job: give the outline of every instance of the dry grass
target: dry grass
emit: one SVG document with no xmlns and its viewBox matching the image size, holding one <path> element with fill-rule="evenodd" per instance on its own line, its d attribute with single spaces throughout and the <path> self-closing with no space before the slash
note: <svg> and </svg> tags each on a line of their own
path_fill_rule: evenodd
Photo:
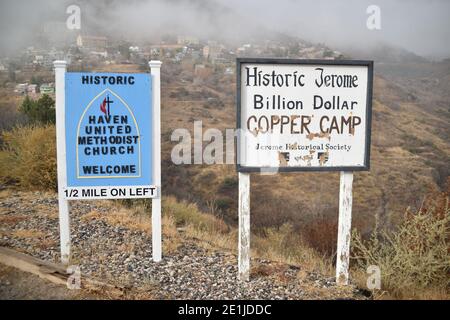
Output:
<svg viewBox="0 0 450 320">
<path fill-rule="evenodd" d="M 238 234 L 237 229 L 233 229 L 226 233 L 215 233 L 203 230 L 198 229 L 192 225 L 188 225 L 184 230 L 187 237 L 195 239 L 200 241 L 198 244 L 203 248 L 216 250 L 219 249 L 225 249 L 233 252 L 237 251 L 238 238 Z"/>
<path fill-rule="evenodd" d="M 6 189 L 0 190 L 0 199 L 5 199 L 11 197 L 13 194 L 14 193 L 12 189 L 8 188 Z"/>
<path fill-rule="evenodd" d="M 177 230 L 175 221 L 173 217 L 169 216 L 163 216 L 162 219 L 162 232 L 164 236 L 163 243 L 163 248 L 164 252 L 169 252 L 167 253 L 175 252 L 178 248 L 181 242 L 180 236 Z"/>
<path fill-rule="evenodd" d="M 253 252 L 257 256 L 271 260 L 296 265 L 301 265 L 303 269 L 310 271 L 319 272 L 325 275 L 332 275 L 332 268 L 331 259 L 319 254 L 316 250 L 306 245 L 300 234 L 293 229 L 292 225 L 288 224 L 284 224 L 279 228 L 265 228 L 265 236 L 254 236 L 251 243 Z"/>
<path fill-rule="evenodd" d="M 55 128 L 53 124 L 46 126 L 35 126 L 17 127 L 12 130 L 2 134 L 3 148 L 0 152 L 0 181 L 5 182 L 13 181 L 17 182 L 21 187 L 29 189 L 52 190 L 56 190 L 56 147 Z"/>
<path fill-rule="evenodd" d="M 202 212 L 195 205 L 177 201 L 174 197 L 168 197 L 163 200 L 163 225 L 170 224 L 167 218 L 171 218 L 178 228 L 184 231 L 186 237 L 201 240 L 199 244 L 206 248 L 213 249 L 224 249 L 235 252 L 237 248 L 238 238 L 238 232 L 236 228 L 231 228 L 226 225 L 224 221 L 213 216 Z M 265 235 L 252 235 L 251 245 L 253 257 L 259 257 L 285 263 L 301 265 L 307 270 L 320 272 L 326 274 L 332 274 L 331 260 L 319 255 L 315 250 L 305 245 L 298 233 L 293 229 L 291 225 L 286 224 L 279 228 L 269 228 L 265 229 Z M 165 229 L 165 234 L 176 231 L 175 225 Z"/>
<path fill-rule="evenodd" d="M 178 230 L 182 231 L 186 237 L 201 240 L 199 244 L 206 248 L 223 248 L 228 249 L 235 248 L 237 238 L 235 231 L 231 231 L 223 221 L 209 214 L 205 214 L 198 209 L 196 205 L 183 202 L 179 202 L 173 197 L 167 197 L 163 199 L 163 232 L 165 236 L 177 240 L 176 247 L 181 240 Z M 168 246 L 176 246 L 169 242 Z"/>
<path fill-rule="evenodd" d="M 445 194 L 441 194 L 426 201 L 416 213 L 407 210 L 401 223 L 395 230 L 380 230 L 376 227 L 369 239 L 363 240 L 359 234 L 354 231 L 353 238 L 353 255 L 359 274 L 360 281 L 364 278 L 362 274 L 369 265 L 377 265 L 381 271 L 381 281 L 382 287 L 381 296 L 385 290 L 387 295 L 397 298 L 439 298 L 443 296 L 450 298 L 450 218 L 449 197 Z"/>
<path fill-rule="evenodd" d="M 58 208 L 52 207 L 51 207 L 47 204 L 36 204 L 33 208 L 37 215 L 50 219 L 58 219 Z"/>
<path fill-rule="evenodd" d="M 223 249 L 236 253 L 238 241 L 238 229 L 227 226 L 224 221 L 212 215 L 201 212 L 195 204 L 177 201 L 174 197 L 164 197 L 162 207 L 163 247 L 165 252 L 172 252 L 176 250 L 184 238 L 196 240 L 198 245 L 211 250 Z M 319 272 L 327 275 L 332 273 L 331 261 L 318 253 L 303 242 L 298 232 L 293 229 L 291 225 L 286 224 L 279 228 L 266 228 L 263 235 L 253 235 L 251 240 L 252 256 L 290 264 L 301 265 L 305 270 Z M 111 225 L 121 226 L 131 229 L 151 233 L 151 221 L 148 208 L 139 202 L 125 207 L 119 203 L 109 202 L 104 205 L 102 200 L 102 207 L 109 207 L 109 213 L 101 213 L 97 211 L 93 211 L 83 216 L 83 220 L 88 221 L 94 219 L 100 219 Z"/>
<path fill-rule="evenodd" d="M 20 238 L 35 239 L 42 238 L 45 236 L 43 232 L 37 230 L 29 229 L 20 229 L 12 232 L 11 234 L 13 237 Z"/>
<path fill-rule="evenodd" d="M 52 247 L 56 247 L 60 244 L 56 241 L 51 239 L 46 238 L 48 239 L 43 238 L 45 239 L 40 239 L 40 241 L 35 245 L 38 247 L 43 250 L 47 250 Z"/>
<path fill-rule="evenodd" d="M 24 215 L 0 215 L 0 224 L 3 225 L 14 225 L 26 219 L 26 216 Z"/>
<path fill-rule="evenodd" d="M 184 202 L 179 202 L 173 197 L 166 197 L 163 201 L 163 216 L 167 215 L 173 217 L 177 226 L 190 226 L 200 232 L 207 232 L 213 234 L 224 234 L 228 232 L 229 228 L 224 221 L 217 218 L 211 215 L 201 212 L 195 204 Z"/>
<path fill-rule="evenodd" d="M 98 211 L 94 210 L 88 213 L 81 217 L 82 221 L 96 220 L 100 220 L 104 221 L 110 225 L 115 226 L 119 226 L 127 228 L 131 230 L 141 231 L 150 234 L 151 230 L 151 223 L 150 218 L 144 215 L 138 214 L 136 210 L 132 211 L 126 208 L 122 208 L 117 210 L 106 213 L 102 213 Z"/>
<path fill-rule="evenodd" d="M 108 208 L 109 206 L 110 211 L 106 213 L 102 213 L 96 210 L 93 210 L 81 217 L 81 221 L 101 220 L 112 226 L 117 226 L 124 227 L 128 229 L 143 232 L 150 236 L 152 228 L 151 223 L 151 218 L 148 210 L 144 206 L 140 205 L 130 208 L 120 206 L 109 202 Z M 178 247 L 180 242 L 178 233 L 176 227 L 175 220 L 170 216 L 162 216 L 162 231 L 164 235 L 163 244 L 163 248 L 165 252 L 174 252 Z M 133 249 L 121 248 L 128 251 Z"/>
</svg>

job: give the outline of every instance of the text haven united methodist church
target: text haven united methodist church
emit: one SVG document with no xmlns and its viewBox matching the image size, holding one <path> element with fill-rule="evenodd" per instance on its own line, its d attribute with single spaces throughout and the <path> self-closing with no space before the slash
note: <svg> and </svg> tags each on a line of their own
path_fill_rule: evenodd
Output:
<svg viewBox="0 0 450 320">
<path fill-rule="evenodd" d="M 110 177 L 131 176 L 140 176 L 140 148 L 139 127 L 131 111 L 124 101 L 119 96 L 108 89 L 98 96 L 87 109 L 80 121 L 77 134 L 78 138 L 77 145 L 77 165 L 78 175 L 80 178 L 94 176 Z"/>
<path fill-rule="evenodd" d="M 114 112 L 123 111 L 118 104 L 121 101 L 115 101 L 107 94 L 100 103 L 99 109 L 101 113 L 88 116 L 88 123 L 82 128 L 84 132 L 80 132 L 78 138 L 78 145 L 84 156 L 105 157 L 119 155 L 133 155 L 140 151 L 138 147 L 139 142 L 138 128 L 133 129 L 129 114 L 119 115 L 114 115 Z M 108 164 L 104 165 L 82 165 L 80 176 L 101 175 L 109 176 L 114 175 L 134 175 L 138 174 L 139 167 L 134 164 Z M 134 76 L 118 75 L 83 75 L 80 82 L 84 85 L 134 85 L 135 81 Z M 114 102 L 117 104 L 112 108 Z"/>
<path fill-rule="evenodd" d="M 105 156 L 128 155 L 133 155 L 139 152 L 139 139 L 138 130 L 133 130 L 133 126 L 130 124 L 128 115 L 111 115 L 110 107 L 105 108 L 105 104 L 115 102 L 106 97 L 103 101 L 100 108 L 106 115 L 90 115 L 88 118 L 88 123 L 83 127 L 84 131 L 78 138 L 78 145 L 85 156 L 96 156 L 101 157 Z M 114 166 L 110 165 L 102 166 L 83 166 L 82 170 L 84 175 L 95 174 L 137 174 L 137 169 L 134 163 L 129 165 L 118 165 Z"/>
</svg>

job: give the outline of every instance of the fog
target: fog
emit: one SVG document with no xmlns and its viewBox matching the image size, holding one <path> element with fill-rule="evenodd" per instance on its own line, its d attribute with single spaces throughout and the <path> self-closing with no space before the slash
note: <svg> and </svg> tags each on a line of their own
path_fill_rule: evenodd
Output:
<svg viewBox="0 0 450 320">
<path fill-rule="evenodd" d="M 34 44 L 49 33 L 67 35 L 65 24 L 67 18 L 66 9 L 69 4 L 77 4 L 81 9 L 81 32 L 89 34 L 104 34 L 110 37 L 135 41 L 158 41 L 162 35 L 174 34 L 193 35 L 204 39 L 240 43 L 249 41 L 255 38 L 275 37 L 276 32 L 298 37 L 316 43 L 323 43 L 333 48 L 344 50 L 349 48 L 364 49 L 375 47 L 382 43 L 398 46 L 423 56 L 437 58 L 450 57 L 450 1 L 442 0 L 347 0 L 343 1 L 333 0 L 300 1 L 292 0 L 168 0 L 142 0 L 122 1 L 116 0 L 86 1 L 66 1 L 42 0 L 38 1 L 12 0 L 0 0 L 0 53 L 7 53 Z M 378 5 L 381 11 L 381 30 L 370 30 L 365 26 L 369 15 L 366 10 L 369 5 Z M 77 32 L 71 31 L 72 36 Z"/>
</svg>

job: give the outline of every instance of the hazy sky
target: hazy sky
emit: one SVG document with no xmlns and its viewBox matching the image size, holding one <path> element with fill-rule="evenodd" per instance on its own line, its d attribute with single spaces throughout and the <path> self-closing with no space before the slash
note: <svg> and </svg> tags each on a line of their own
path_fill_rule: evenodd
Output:
<svg viewBox="0 0 450 320">
<path fill-rule="evenodd" d="M 254 9 L 253 15 L 258 17 L 257 21 L 269 23 L 273 28 L 317 42 L 324 42 L 329 45 L 342 47 L 349 46 L 360 48 L 381 41 L 400 46 L 421 55 L 427 55 L 450 56 L 450 0 L 327 0 L 304 1 L 288 0 L 275 1 L 265 0 L 251 1 L 225 0 L 231 6 L 236 5 L 249 14 Z M 369 16 L 366 12 L 369 5 L 376 5 L 380 8 L 381 16 L 381 30 L 369 30 L 366 26 L 366 22 Z M 259 6 L 254 5 L 259 2 Z"/>
<path fill-rule="evenodd" d="M 135 0 L 128 1 L 110 0 L 91 1 L 85 0 L 72 1 L 39 0 L 0 0 L 0 53 L 28 45 L 45 24 L 57 22 L 62 29 L 68 15 L 64 12 L 69 4 L 77 4 L 81 7 L 82 23 L 82 32 L 89 28 L 88 32 L 108 33 L 130 39 L 151 39 L 156 35 L 173 32 L 178 34 L 182 33 L 211 38 L 217 37 L 230 40 L 247 40 L 250 35 L 267 30 L 279 31 L 315 42 L 319 42 L 341 49 L 351 46 L 355 48 L 366 48 L 380 41 L 400 46 L 421 55 L 443 57 L 450 57 L 450 0 L 317 0 L 313 1 L 293 0 Z M 369 5 L 378 5 L 381 10 L 381 30 L 367 30 L 366 23 L 368 16 L 366 10 Z"/>
</svg>

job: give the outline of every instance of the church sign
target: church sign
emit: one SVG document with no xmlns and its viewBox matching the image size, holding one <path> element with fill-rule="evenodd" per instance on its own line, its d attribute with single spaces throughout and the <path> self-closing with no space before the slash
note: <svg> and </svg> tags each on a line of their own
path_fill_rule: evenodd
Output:
<svg viewBox="0 0 450 320">
<path fill-rule="evenodd" d="M 292 171 L 368 170 L 369 166 L 372 82 L 373 65 L 371 61 L 313 60 L 305 60 L 244 58 L 237 60 L 238 86 L 238 102 L 237 125 L 242 131 L 238 152 L 238 172 L 250 172 L 263 170 Z"/>
<path fill-rule="evenodd" d="M 75 72 L 67 72 L 65 79 L 65 108 L 65 127 L 67 186 L 64 190 L 65 199 L 151 198 L 156 195 L 156 189 L 153 185 L 152 174 L 152 121 L 151 78 L 149 74 L 80 73 Z"/>
<path fill-rule="evenodd" d="M 161 134 L 160 117 L 161 103 L 160 77 L 161 61 L 149 61 L 150 73 L 117 73 L 67 72 L 67 61 L 54 61 L 55 83 L 56 137 L 59 223 L 61 260 L 62 264 L 69 264 L 71 255 L 70 200 L 104 199 L 151 198 L 152 204 L 152 260 L 158 262 L 162 260 L 161 221 Z"/>
</svg>

